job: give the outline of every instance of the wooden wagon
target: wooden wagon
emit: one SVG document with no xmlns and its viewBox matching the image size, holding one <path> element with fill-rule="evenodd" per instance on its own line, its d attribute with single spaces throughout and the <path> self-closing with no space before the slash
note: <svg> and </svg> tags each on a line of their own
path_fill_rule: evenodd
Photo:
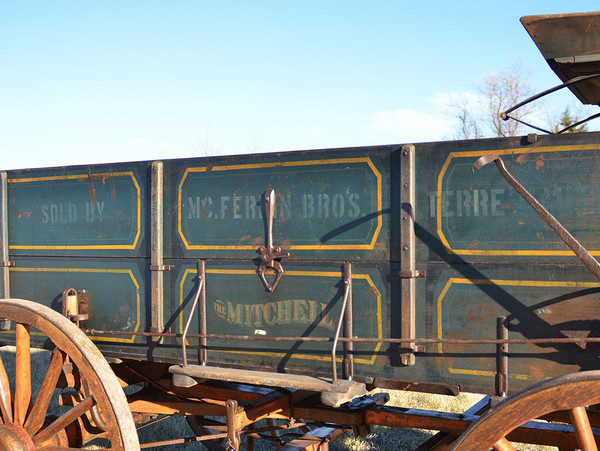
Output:
<svg viewBox="0 0 600 451">
<path fill-rule="evenodd" d="M 256 437 L 270 439 L 282 449 L 324 449 L 345 430 L 366 431 L 370 425 L 425 428 L 441 431 L 419 449 L 512 449 L 507 440 L 556 445 L 563 449 L 595 449 L 600 419 L 592 406 L 599 403 L 600 271 L 595 257 L 600 253 L 600 133 L 582 133 L 481 140 L 383 146 L 9 171 L 0 174 L 0 310 L 2 343 L 16 345 L 14 375 L 0 363 L 0 449 L 73 449 L 92 443 L 126 451 L 198 441 L 213 449 L 239 449 L 243 435 L 250 450 Z M 599 104 L 600 18 L 599 14 L 524 18 L 524 22 L 550 64 L 584 103 Z M 466 412 L 455 414 L 386 406 L 387 395 L 376 388 L 456 395 L 463 390 L 490 395 Z M 186 415 L 195 435 L 139 445 L 136 429 L 170 415 Z M 45 368 L 32 367 L 32 347 L 50 350 Z M 41 387 L 32 386 L 32 371 L 45 371 Z M 282 432 L 302 429 L 302 436 L 285 441 Z M 57 392 L 62 408 L 56 415 L 49 406 Z M 545 42 L 552 33 L 561 36 L 560 46 Z"/>
</svg>

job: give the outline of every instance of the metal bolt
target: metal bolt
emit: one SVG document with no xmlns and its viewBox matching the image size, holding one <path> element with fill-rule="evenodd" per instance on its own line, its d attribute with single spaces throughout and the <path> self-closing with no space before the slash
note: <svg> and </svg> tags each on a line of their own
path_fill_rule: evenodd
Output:
<svg viewBox="0 0 600 451">
<path fill-rule="evenodd" d="M 405 251 L 408 251 L 409 250 L 409 246 L 407 245 L 403 245 L 402 249 Z"/>
</svg>

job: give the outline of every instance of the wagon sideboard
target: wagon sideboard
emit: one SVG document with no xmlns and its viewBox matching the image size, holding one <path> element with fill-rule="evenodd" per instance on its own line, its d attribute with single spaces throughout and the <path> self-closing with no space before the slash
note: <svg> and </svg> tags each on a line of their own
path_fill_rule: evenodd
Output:
<svg viewBox="0 0 600 451">
<path fill-rule="evenodd" d="M 64 291 L 73 288 L 90 316 L 81 324 L 106 356 L 179 363 L 182 358 L 181 334 L 191 316 L 185 352 L 190 364 L 204 358 L 207 364 L 330 377 L 332 344 L 348 290 L 344 271 L 350 269 L 351 338 L 342 330 L 336 356 L 339 375 L 352 370 L 356 380 L 390 388 L 406 381 L 493 393 L 498 370 L 496 345 L 467 340 L 496 339 L 498 319 L 503 317 L 509 338 L 524 340 L 510 347 L 509 387 L 511 391 L 557 375 L 598 367 L 597 342 L 543 343 L 525 341 L 539 339 L 582 339 L 599 336 L 600 294 L 597 281 L 492 165 L 473 173 L 474 160 L 489 153 L 500 155 L 509 169 L 595 257 L 600 253 L 600 177 L 600 134 L 541 137 L 533 144 L 519 138 L 425 144 L 335 149 L 285 153 L 11 171 L 3 177 L 4 235 L 3 289 L 14 298 L 30 299 L 61 311 Z M 200 290 L 205 298 L 205 314 L 191 309 Z M 352 369 L 341 368 L 351 342 Z M 262 260 L 270 245 L 276 257 Z M 266 260 L 265 280 L 259 275 Z M 11 331 L 1 333 L 10 342 Z"/>
</svg>

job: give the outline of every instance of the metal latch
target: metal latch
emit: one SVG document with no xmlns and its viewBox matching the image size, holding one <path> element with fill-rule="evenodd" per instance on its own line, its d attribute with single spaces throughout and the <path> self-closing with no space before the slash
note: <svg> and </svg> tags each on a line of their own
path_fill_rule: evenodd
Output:
<svg viewBox="0 0 600 451">
<path fill-rule="evenodd" d="M 261 246 L 258 250 L 261 255 L 262 263 L 257 270 L 257 272 L 268 292 L 273 292 L 280 280 L 284 272 L 282 265 L 277 259 L 285 258 L 291 255 L 287 252 L 282 252 L 281 246 L 273 246 L 273 224 L 275 212 L 275 193 L 274 189 L 267 189 L 264 195 L 266 226 L 266 246 Z M 272 284 L 267 281 L 266 276 L 267 270 L 272 270 L 275 274 L 275 279 Z"/>
</svg>

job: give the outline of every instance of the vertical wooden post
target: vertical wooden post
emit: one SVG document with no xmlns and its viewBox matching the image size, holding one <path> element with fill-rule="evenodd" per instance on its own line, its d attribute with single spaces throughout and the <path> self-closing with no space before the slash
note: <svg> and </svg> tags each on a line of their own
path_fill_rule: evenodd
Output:
<svg viewBox="0 0 600 451">
<path fill-rule="evenodd" d="M 415 314 L 415 279 L 412 275 L 415 271 L 415 244 L 414 221 L 415 189 L 415 147 L 411 145 L 403 145 L 401 151 L 400 165 L 401 183 L 400 193 L 401 207 L 401 256 L 400 261 L 402 273 L 410 274 L 410 276 L 401 278 L 401 338 L 411 339 L 416 337 Z M 402 343 L 401 361 L 403 365 L 414 365 L 415 361 L 414 348 L 415 342 Z"/>
<path fill-rule="evenodd" d="M 150 269 L 151 271 L 151 332 L 163 332 L 163 316 L 164 272 L 165 268 L 163 264 L 163 162 L 157 161 L 152 163 L 151 172 L 151 261 Z M 153 337 L 153 341 L 159 341 L 160 337 Z"/>
<path fill-rule="evenodd" d="M 10 278 L 9 269 L 10 265 L 9 256 L 8 219 L 8 195 L 7 172 L 0 172 L 0 265 L 0 298 L 5 299 L 10 298 Z M 0 330 L 10 330 L 10 322 L 0 318 Z"/>
</svg>

